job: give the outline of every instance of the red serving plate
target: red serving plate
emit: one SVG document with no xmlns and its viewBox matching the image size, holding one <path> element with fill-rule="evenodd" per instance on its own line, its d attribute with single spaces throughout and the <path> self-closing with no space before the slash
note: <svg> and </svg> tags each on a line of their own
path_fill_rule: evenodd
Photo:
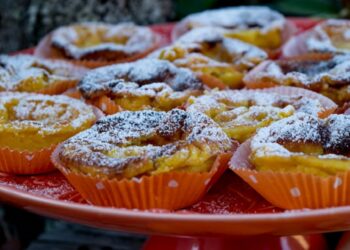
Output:
<svg viewBox="0 0 350 250">
<path fill-rule="evenodd" d="M 279 236 L 350 230 L 350 206 L 311 210 L 286 211 L 270 204 L 240 179 L 232 171 L 227 171 L 207 195 L 196 204 L 183 210 L 175 211 L 154 210 L 150 211 L 129 210 L 95 206 L 87 203 L 82 198 L 59 172 L 53 172 L 45 175 L 27 176 L 14 176 L 0 173 L 0 196 L 1 200 L 30 211 L 43 215 L 101 228 L 151 234 L 163 234 L 167 235 L 205 237 L 273 235 Z M 148 249 L 159 249 L 166 244 L 173 249 L 185 249 L 186 243 L 179 248 L 175 248 L 175 243 L 168 239 L 158 238 L 157 244 L 148 245 Z M 308 19 L 291 19 L 302 31 L 314 25 L 319 21 Z M 152 26 L 154 30 L 160 33 L 169 41 L 172 24 Z M 196 242 L 211 248 L 195 248 L 198 249 L 213 249 L 215 242 L 204 239 Z M 315 237 L 304 238 L 304 243 L 317 239 L 317 249 L 321 249 L 320 245 L 323 239 Z M 270 242 L 272 238 L 263 236 L 264 240 L 247 243 L 262 246 L 265 239 Z M 225 245 L 222 241 L 220 250 L 226 246 L 232 246 L 231 241 Z M 278 238 L 281 245 L 284 238 Z M 313 249 L 311 248 L 289 248 L 293 249 Z M 28 50 L 23 53 L 31 53 L 33 50 Z M 284 249 L 282 248 L 265 248 L 269 249 Z M 241 239 L 239 244 L 243 244 Z"/>
</svg>

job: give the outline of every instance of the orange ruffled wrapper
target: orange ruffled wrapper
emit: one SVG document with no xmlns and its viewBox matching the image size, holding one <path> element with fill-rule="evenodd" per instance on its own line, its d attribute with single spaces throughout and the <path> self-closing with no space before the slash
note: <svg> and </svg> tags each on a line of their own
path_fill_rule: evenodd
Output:
<svg viewBox="0 0 350 250">
<path fill-rule="evenodd" d="M 337 109 L 338 105 L 330 99 L 322 95 L 312 91 L 301 88 L 284 86 L 280 86 L 280 87 L 267 88 L 258 90 L 259 92 L 274 93 L 291 96 L 293 95 L 297 95 L 317 100 L 320 102 L 324 110 L 318 113 L 319 118 L 324 118 L 328 116 L 334 112 Z M 255 90 L 242 90 L 245 91 L 257 91 Z"/>
<path fill-rule="evenodd" d="M 55 148 L 56 145 L 52 145 L 51 147 L 42 149 L 38 151 L 33 152 L 25 151 L 20 151 L 7 148 L 0 148 L 0 171 L 5 173 L 12 174 L 26 175 L 27 174 L 37 174 L 49 172 L 55 169 L 53 165 L 49 160 L 52 152 Z"/>
<path fill-rule="evenodd" d="M 54 165 L 59 169 L 72 185 L 81 195 L 86 200 L 93 205 L 114 207 L 118 208 L 139 209 L 143 210 L 150 209 L 162 209 L 173 210 L 189 206 L 198 201 L 218 179 L 227 168 L 227 164 L 232 154 L 226 153 L 218 156 L 210 172 L 199 173 L 183 172 L 172 172 L 149 176 L 143 176 L 139 178 L 116 180 L 118 179 L 107 179 L 92 177 L 86 175 L 73 172 L 67 169 L 59 159 L 58 155 L 60 150 L 60 146 L 58 146 L 53 153 L 51 158 Z"/>
<path fill-rule="evenodd" d="M 159 47 L 164 44 L 164 39 L 160 35 L 156 34 L 156 40 L 153 46 L 142 53 L 139 53 L 129 57 L 123 59 L 115 60 L 102 60 L 98 59 L 94 60 L 84 60 L 71 59 L 65 56 L 62 52 L 51 45 L 51 34 L 49 34 L 43 38 L 35 48 L 34 55 L 40 57 L 50 59 L 58 59 L 65 60 L 73 64 L 83 66 L 91 69 L 103 66 L 119 63 L 123 63 L 128 62 L 135 61 L 144 57 Z"/>
<path fill-rule="evenodd" d="M 245 141 L 237 150 L 230 161 L 229 165 L 231 170 L 235 172 L 239 176 L 262 196 L 274 205 L 286 209 L 313 209 L 340 206 L 350 205 L 350 170 L 336 175 L 324 178 L 310 174 L 302 173 L 293 173 L 266 171 L 259 171 L 255 170 L 254 166 L 250 163 L 249 158 L 251 152 L 250 145 L 250 141 Z"/>
<path fill-rule="evenodd" d="M 0 172 L 4 172 L 4 173 L 21 175 L 38 174 L 46 173 L 55 170 L 54 166 L 50 160 L 51 155 L 53 151 L 57 145 L 54 144 L 49 147 L 41 149 L 37 151 L 29 152 L 31 151 L 24 151 L 13 149 L 6 147 L 0 148 Z M 105 115 L 95 107 L 93 107 L 96 120 L 97 120 Z"/>
</svg>

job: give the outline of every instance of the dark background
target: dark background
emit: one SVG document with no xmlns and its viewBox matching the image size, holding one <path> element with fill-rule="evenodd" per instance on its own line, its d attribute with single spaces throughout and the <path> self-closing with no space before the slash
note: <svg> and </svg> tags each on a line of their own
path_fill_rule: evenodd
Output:
<svg viewBox="0 0 350 250">
<path fill-rule="evenodd" d="M 178 20 L 188 14 L 210 8 L 215 8 L 224 6 L 245 5 L 268 5 L 288 15 L 299 16 L 345 17 L 349 16 L 350 0 L 230 0 L 122 0 L 15 0 L 0 0 L 0 53 L 6 53 L 34 46 L 40 38 L 58 26 L 81 21 L 102 21 L 112 23 L 117 23 L 123 21 L 133 21 L 139 24 L 148 24 L 159 23 Z"/>
</svg>

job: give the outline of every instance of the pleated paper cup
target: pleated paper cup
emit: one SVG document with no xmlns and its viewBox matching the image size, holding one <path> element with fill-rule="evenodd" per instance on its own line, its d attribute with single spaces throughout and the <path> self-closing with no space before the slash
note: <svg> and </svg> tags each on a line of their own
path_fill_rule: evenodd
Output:
<svg viewBox="0 0 350 250">
<path fill-rule="evenodd" d="M 83 98 L 80 92 L 77 88 L 70 88 L 68 89 L 64 92 L 62 94 L 70 97 L 76 99 L 83 99 Z"/>
<path fill-rule="evenodd" d="M 65 81 L 59 81 L 51 85 L 46 88 L 39 90 L 38 93 L 50 95 L 53 95 L 60 94 L 71 88 L 75 87 L 78 81 L 79 80 L 67 80 Z"/>
<path fill-rule="evenodd" d="M 97 99 L 90 102 L 93 105 L 97 107 L 101 110 L 107 115 L 109 115 L 114 114 L 118 112 L 123 111 L 122 107 L 121 107 L 115 103 L 112 99 L 106 96 L 102 96 Z"/>
<path fill-rule="evenodd" d="M 51 34 L 49 34 L 43 38 L 35 48 L 34 55 L 40 57 L 50 59 L 58 59 L 65 60 L 73 64 L 86 67 L 90 69 L 109 65 L 119 63 L 123 63 L 128 62 L 135 61 L 144 57 L 159 47 L 163 42 L 162 38 L 158 35 L 156 35 L 156 40 L 153 46 L 141 53 L 139 53 L 129 57 L 117 60 L 102 60 L 98 59 L 94 60 L 83 60 L 85 59 L 80 60 L 67 58 L 60 50 L 52 46 L 51 39 Z"/>
<path fill-rule="evenodd" d="M 55 169 L 53 165 L 50 161 L 50 156 L 56 145 L 52 145 L 51 147 L 32 152 L 27 151 L 23 151 L 6 148 L 0 148 L 0 172 L 11 174 L 25 175 L 30 174 L 39 174 L 49 172 Z"/>
<path fill-rule="evenodd" d="M 197 74 L 200 79 L 204 84 L 206 86 L 211 89 L 212 89 L 216 88 L 221 90 L 228 89 L 228 86 L 222 82 L 222 81 L 217 78 L 212 76 L 209 74 L 201 73 L 199 73 Z"/>
<path fill-rule="evenodd" d="M 327 177 L 320 177 L 315 175 L 303 173 L 273 172 L 275 171 L 257 171 L 254 166 L 250 163 L 249 157 L 251 153 L 250 144 L 249 140 L 240 146 L 235 153 L 229 163 L 230 169 L 238 175 L 262 196 L 274 205 L 286 209 L 313 209 L 340 206 L 350 205 L 350 171 L 343 172 L 333 176 Z"/>
<path fill-rule="evenodd" d="M 50 146 L 33 152 L 25 150 L 21 150 L 11 149 L 7 147 L 0 148 L 0 172 L 12 174 L 23 175 L 36 174 L 40 174 L 48 172 L 55 170 L 55 166 L 51 163 L 50 158 L 53 151 L 57 145 L 54 144 Z M 105 115 L 97 108 L 93 106 L 93 111 L 95 115 L 97 120 Z"/>
<path fill-rule="evenodd" d="M 334 112 L 337 109 L 338 105 L 330 99 L 329 98 L 315 92 L 305 89 L 301 88 L 284 86 L 279 86 L 281 87 L 276 87 L 257 90 L 260 92 L 271 93 L 275 93 L 283 95 L 291 96 L 296 95 L 306 97 L 314 100 L 318 100 L 321 104 L 324 109 L 324 110 L 319 112 L 318 115 L 320 118 L 324 118 L 328 116 Z M 248 91 L 253 91 L 251 90 L 245 90 Z"/>
<path fill-rule="evenodd" d="M 210 188 L 227 168 L 227 164 L 231 154 L 223 154 L 218 156 L 210 172 L 199 173 L 183 172 L 172 172 L 138 178 L 117 180 L 118 179 L 107 179 L 92 177 L 82 174 L 70 171 L 59 159 L 58 155 L 60 150 L 60 146 L 58 146 L 52 155 L 52 161 L 55 167 L 59 169 L 85 200 L 94 205 L 133 209 L 162 209 L 173 210 L 183 208 L 191 205 L 198 201 Z"/>
</svg>

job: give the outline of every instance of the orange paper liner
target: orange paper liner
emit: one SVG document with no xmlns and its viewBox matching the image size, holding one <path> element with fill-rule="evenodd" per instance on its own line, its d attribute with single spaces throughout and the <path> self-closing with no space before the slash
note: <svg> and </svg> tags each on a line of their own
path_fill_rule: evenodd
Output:
<svg viewBox="0 0 350 250">
<path fill-rule="evenodd" d="M 51 45 L 51 34 L 46 35 L 39 43 L 35 49 L 34 54 L 36 56 L 49 59 L 60 59 L 65 60 L 73 64 L 83 66 L 89 68 L 95 68 L 103 66 L 111 65 L 112 64 L 128 62 L 135 61 L 144 57 L 162 45 L 163 42 L 161 37 L 156 34 L 156 40 L 154 46 L 143 52 L 123 59 L 110 61 L 104 60 L 80 60 L 67 58 L 62 52 Z"/>
<path fill-rule="evenodd" d="M 93 101 L 85 100 L 80 92 L 80 91 L 75 88 L 71 88 L 64 92 L 63 94 L 68 96 L 72 98 L 83 100 L 90 104 L 91 104 L 96 107 L 100 110 L 105 114 L 110 115 L 119 112 L 124 110 L 118 105 L 110 98 L 106 96 L 102 96 Z"/>
<path fill-rule="evenodd" d="M 51 146 L 51 147 L 32 152 L 27 151 L 23 151 L 6 148 L 0 148 L 0 171 L 5 173 L 14 174 L 24 175 L 31 174 L 39 174 L 49 172 L 55 169 L 53 165 L 50 160 L 51 154 L 55 147 L 55 145 Z"/>
<path fill-rule="evenodd" d="M 42 94 L 53 95 L 60 94 L 66 91 L 67 89 L 75 87 L 78 81 L 79 80 L 69 80 L 65 81 L 60 81 L 55 83 L 50 86 L 39 91 L 37 92 Z"/>
<path fill-rule="evenodd" d="M 101 110 L 106 114 L 109 115 L 119 112 L 124 110 L 118 105 L 110 98 L 106 96 L 102 96 L 97 99 L 91 102 L 93 105 L 97 107 Z"/>
<path fill-rule="evenodd" d="M 330 99 L 329 98 L 315 92 L 305 89 L 296 87 L 280 86 L 278 87 L 268 88 L 264 89 L 256 90 L 260 92 L 272 93 L 276 93 L 278 94 L 291 96 L 292 95 L 298 95 L 312 99 L 316 99 L 320 102 L 324 109 L 324 111 L 319 112 L 318 115 L 320 118 L 324 118 L 330 115 L 331 114 L 337 109 L 338 105 Z M 245 90 L 248 91 L 254 91 L 252 90 Z"/>
<path fill-rule="evenodd" d="M 324 178 L 310 174 L 302 173 L 293 173 L 266 171 L 258 171 L 250 164 L 249 157 L 251 152 L 250 145 L 250 141 L 247 141 L 238 148 L 231 160 L 229 164 L 231 169 L 262 196 L 274 205 L 286 209 L 312 209 L 350 205 L 350 170 L 336 175 Z"/>
<path fill-rule="evenodd" d="M 213 89 L 213 88 L 217 88 L 221 90 L 226 89 L 228 89 L 228 86 L 222 82 L 222 81 L 217 78 L 210 75 L 210 74 L 199 73 L 197 74 L 200 79 L 204 84 L 205 85 L 210 88 Z"/>
<path fill-rule="evenodd" d="M 54 166 L 50 160 L 51 155 L 56 146 L 57 145 L 52 145 L 52 146 L 32 152 L 12 149 L 5 147 L 0 149 L 0 171 L 5 173 L 22 175 L 33 174 L 39 174 L 49 172 L 55 170 Z M 93 106 L 93 111 L 95 115 L 97 120 L 105 115 L 97 108 Z"/>
<path fill-rule="evenodd" d="M 83 99 L 83 98 L 79 90 L 78 89 L 73 87 L 74 88 L 70 88 L 68 89 L 64 92 L 62 94 L 70 97 L 76 99 Z"/>
<path fill-rule="evenodd" d="M 210 172 L 201 173 L 179 172 L 172 172 L 138 178 L 117 180 L 115 179 L 102 179 L 72 172 L 67 169 L 60 161 L 58 157 L 60 146 L 58 146 L 52 155 L 52 163 L 59 169 L 82 196 L 85 199 L 92 204 L 102 206 L 133 209 L 151 209 L 155 208 L 173 210 L 189 206 L 198 201 L 209 189 L 227 168 L 227 162 L 232 154 L 223 154 L 218 156 Z"/>
</svg>

